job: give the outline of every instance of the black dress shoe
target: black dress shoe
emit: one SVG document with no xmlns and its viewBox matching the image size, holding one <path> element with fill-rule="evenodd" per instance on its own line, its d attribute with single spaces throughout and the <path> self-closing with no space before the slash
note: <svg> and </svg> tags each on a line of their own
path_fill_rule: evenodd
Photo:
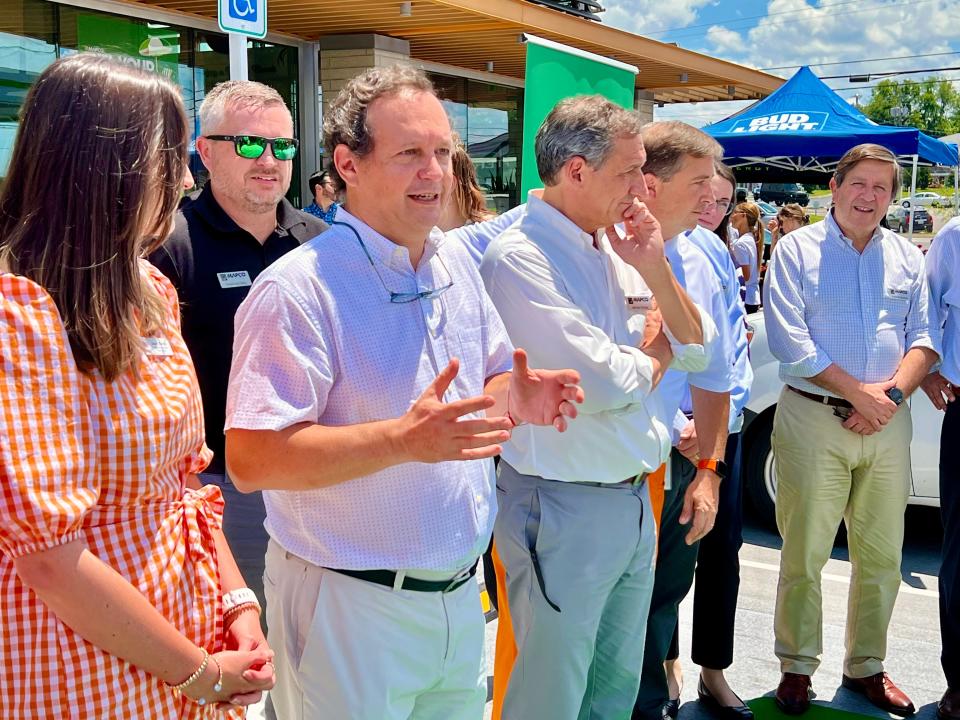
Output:
<svg viewBox="0 0 960 720">
<path fill-rule="evenodd" d="M 710 692 L 705 686 L 701 677 L 699 680 L 697 690 L 699 701 L 713 716 L 719 720 L 753 720 L 754 715 L 751 709 L 737 696 L 741 704 L 736 706 L 730 706 L 722 705 Z"/>
<path fill-rule="evenodd" d="M 936 713 L 938 720 L 960 720 L 960 691 L 949 687 L 938 704 Z"/>
<path fill-rule="evenodd" d="M 677 720 L 680 706 L 680 698 L 675 699 L 670 699 L 661 706 L 661 716 L 662 720 Z"/>
</svg>

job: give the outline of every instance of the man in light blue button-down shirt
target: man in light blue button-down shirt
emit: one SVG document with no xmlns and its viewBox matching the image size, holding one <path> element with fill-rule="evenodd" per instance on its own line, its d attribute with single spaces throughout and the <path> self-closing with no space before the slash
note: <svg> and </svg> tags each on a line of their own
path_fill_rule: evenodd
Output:
<svg viewBox="0 0 960 720">
<path fill-rule="evenodd" d="M 944 530 L 941 567 L 939 575 L 939 601 L 942 651 L 941 664 L 948 688 L 938 705 L 937 712 L 938 720 L 960 720 L 960 481 L 960 457 L 956 449 L 960 440 L 960 403 L 956 399 L 960 385 L 960 218 L 954 218 L 939 231 L 932 243 L 926 259 L 926 268 L 931 297 L 930 305 L 931 331 L 941 339 L 943 361 L 940 368 L 925 379 L 922 386 L 936 408 L 945 412 L 940 439 L 939 483 L 941 514 Z"/>
<path fill-rule="evenodd" d="M 770 349 L 780 362 L 780 376 L 786 384 L 778 403 L 773 432 L 777 487 L 776 515 L 783 541 L 775 620 L 776 650 L 784 674 L 775 697 L 782 711 L 795 715 L 808 709 L 810 677 L 818 667 L 822 650 L 821 570 L 828 558 L 841 517 L 847 526 L 852 572 L 843 683 L 886 711 L 905 716 L 914 711 L 912 703 L 883 673 L 887 630 L 899 586 L 904 513 L 910 484 L 909 445 L 912 433 L 910 411 L 904 400 L 915 390 L 938 355 L 927 324 L 928 289 L 920 250 L 879 224 L 899 187 L 899 170 L 894 155 L 880 145 L 859 145 L 843 156 L 830 183 L 834 208 L 824 221 L 792 232 L 779 241 L 768 268 L 764 304 Z"/>
</svg>

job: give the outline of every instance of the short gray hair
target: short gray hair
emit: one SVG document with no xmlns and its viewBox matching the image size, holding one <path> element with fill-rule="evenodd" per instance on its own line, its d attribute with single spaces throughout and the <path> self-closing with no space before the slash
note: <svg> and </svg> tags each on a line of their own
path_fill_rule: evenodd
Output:
<svg viewBox="0 0 960 720">
<path fill-rule="evenodd" d="M 424 72 L 409 65 L 397 64 L 392 66 L 372 68 L 349 80 L 324 114 L 323 127 L 324 150 L 327 157 L 331 159 L 337 146 L 344 145 L 358 156 L 367 155 L 373 148 L 373 138 L 367 123 L 367 115 L 370 105 L 380 97 L 405 92 L 423 92 L 436 96 L 433 84 Z M 345 186 L 334 165 L 330 165 L 330 171 L 338 190 L 342 190 Z"/>
<path fill-rule="evenodd" d="M 558 173 L 569 159 L 581 156 L 591 168 L 596 168 L 603 164 L 613 149 L 616 140 L 622 137 L 639 135 L 643 123 L 639 115 L 616 104 L 599 95 L 576 96 L 562 100 L 551 110 L 538 130 L 535 143 L 537 168 L 541 178 L 546 185 L 556 185 Z"/>
<path fill-rule="evenodd" d="M 643 167 L 643 173 L 653 175 L 663 181 L 669 181 L 680 169 L 686 157 L 703 158 L 713 158 L 715 166 L 723 160 L 723 148 L 714 138 L 700 130 L 680 121 L 657 121 L 644 126 L 642 133 L 647 159 Z"/>
<path fill-rule="evenodd" d="M 256 111 L 273 106 L 282 106 L 290 116 L 289 109 L 280 94 L 273 88 L 261 83 L 253 81 L 231 80 L 216 84 L 205 96 L 201 104 L 199 111 L 202 134 L 208 134 L 214 131 L 221 125 L 229 107 L 236 109 L 242 108 Z"/>
</svg>

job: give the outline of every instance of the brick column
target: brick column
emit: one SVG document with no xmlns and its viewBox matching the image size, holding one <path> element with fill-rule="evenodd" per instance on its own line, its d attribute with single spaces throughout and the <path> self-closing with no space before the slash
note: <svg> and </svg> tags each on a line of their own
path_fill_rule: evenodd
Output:
<svg viewBox="0 0 960 720">
<path fill-rule="evenodd" d="M 409 41 L 370 33 L 360 34 L 325 36 L 320 39 L 320 83 L 322 91 L 324 113 L 348 80 L 370 68 L 410 62 Z"/>
</svg>

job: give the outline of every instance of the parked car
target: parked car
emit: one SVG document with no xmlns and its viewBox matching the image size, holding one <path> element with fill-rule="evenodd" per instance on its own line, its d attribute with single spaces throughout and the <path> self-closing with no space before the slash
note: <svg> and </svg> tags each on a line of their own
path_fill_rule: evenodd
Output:
<svg viewBox="0 0 960 720">
<path fill-rule="evenodd" d="M 747 320 L 753 331 L 750 349 L 754 378 L 751 394 L 745 413 L 742 441 L 741 481 L 748 501 L 760 519 L 771 525 L 775 524 L 775 499 L 776 493 L 775 458 L 771 448 L 771 437 L 775 407 L 784 384 L 779 380 L 779 364 L 770 351 L 766 337 L 763 311 L 749 315 Z M 909 504 L 939 506 L 939 454 L 942 413 L 936 410 L 923 391 L 918 389 L 909 399 L 913 423 L 913 439 L 911 445 L 911 489 Z"/>
<path fill-rule="evenodd" d="M 918 207 L 929 207 L 936 203 L 942 205 L 952 204 L 952 198 L 946 198 L 934 192 L 918 192 L 911 198 L 904 198 L 900 204 L 904 206 L 909 202 Z"/>
<path fill-rule="evenodd" d="M 809 204 L 809 197 L 800 184 L 796 183 L 763 183 L 755 196 L 757 200 L 772 203 L 778 206 L 790 203 L 798 203 L 804 207 Z"/>
<path fill-rule="evenodd" d="M 909 222 L 907 218 L 909 212 L 909 208 L 901 206 L 896 205 L 888 207 L 887 222 L 891 230 L 899 233 L 903 233 L 908 231 Z M 929 211 L 922 207 L 918 206 L 913 208 L 913 230 L 923 232 L 933 232 L 933 218 Z"/>
</svg>

